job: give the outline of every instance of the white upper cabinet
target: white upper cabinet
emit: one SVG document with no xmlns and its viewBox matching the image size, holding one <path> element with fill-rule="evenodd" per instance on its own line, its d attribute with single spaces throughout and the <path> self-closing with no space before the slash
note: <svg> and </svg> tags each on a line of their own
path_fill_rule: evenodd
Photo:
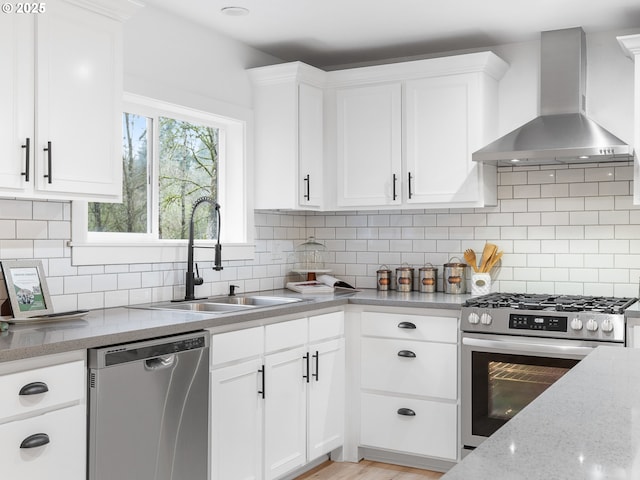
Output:
<svg viewBox="0 0 640 480">
<path fill-rule="evenodd" d="M 484 104 L 497 101 L 496 93 L 488 90 L 483 73 L 469 73 L 407 81 L 405 85 L 406 93 L 404 133 L 405 137 L 407 195 L 405 199 L 408 204 L 477 205 L 496 204 L 495 185 L 490 189 L 493 193 L 485 195 L 484 185 L 494 183 L 495 169 L 471 161 L 471 155 L 474 150 L 481 148 L 488 138 L 485 132 L 488 126 L 482 116 Z M 496 125 L 496 119 L 490 120 L 492 126 Z M 484 168 L 489 169 L 484 176 Z"/>
<path fill-rule="evenodd" d="M 1 14 L 0 19 L 0 81 L 0 150 L 0 191 L 18 195 L 33 178 L 33 174 L 30 169 L 33 134 L 34 96 L 32 88 L 33 84 L 34 67 L 32 62 L 34 49 L 34 21 L 29 15 Z"/>
<path fill-rule="evenodd" d="M 337 207 L 348 207 L 397 205 L 401 203 L 400 179 L 401 173 L 401 84 L 389 84 L 341 89 L 336 91 L 337 112 Z"/>
<path fill-rule="evenodd" d="M 640 111 L 640 35 L 632 35 L 617 37 L 618 40 L 624 52 L 635 62 L 634 69 L 634 140 L 633 138 L 635 152 L 634 165 L 634 176 L 633 189 L 634 205 L 640 204 Z"/>
<path fill-rule="evenodd" d="M 335 144 L 336 158 L 337 208 L 378 208 L 382 207 L 427 208 L 475 207 L 496 204 L 496 168 L 473 163 L 471 153 L 496 137 L 497 121 L 498 82 L 508 65 L 493 53 L 483 52 L 471 54 L 331 72 L 328 83 L 336 92 Z"/>
<path fill-rule="evenodd" d="M 259 209 L 319 209 L 323 207 L 324 189 L 323 133 L 324 129 L 323 98 L 324 72 L 299 62 L 257 68 L 249 70 L 254 87 L 255 137 L 255 206 Z"/>
<path fill-rule="evenodd" d="M 0 195 L 33 198 L 80 199 L 113 202 L 121 197 L 122 180 L 121 146 L 122 56 L 122 21 L 134 6 L 125 0 L 108 3 L 88 1 L 66 2 L 62 0 L 46 2 L 44 13 L 25 15 L 1 15 L 0 20 L 0 65 L 8 74 L 0 81 L 5 89 L 0 95 L 15 93 L 6 104 L 11 107 L 0 112 L 3 140 L 1 148 L 9 160 L 0 167 Z"/>
</svg>

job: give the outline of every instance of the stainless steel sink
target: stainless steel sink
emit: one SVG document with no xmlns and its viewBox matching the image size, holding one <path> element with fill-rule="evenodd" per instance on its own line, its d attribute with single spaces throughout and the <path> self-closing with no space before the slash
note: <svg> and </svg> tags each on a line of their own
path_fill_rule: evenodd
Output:
<svg viewBox="0 0 640 480">
<path fill-rule="evenodd" d="M 262 306 L 271 306 L 299 302 L 303 299 L 288 297 L 266 296 L 225 296 L 223 297 L 217 297 L 209 299 L 208 301 L 223 304 L 227 304 L 257 307 Z"/>
<path fill-rule="evenodd" d="M 241 311 L 250 308 L 243 305 L 239 305 L 216 303 L 205 301 L 195 301 L 197 302 L 167 303 L 150 306 L 150 308 L 159 309 L 183 310 L 201 312 L 216 312 L 220 313 Z"/>
<path fill-rule="evenodd" d="M 304 300 L 299 298 L 256 295 L 258 296 L 223 296 L 191 301 L 177 302 L 166 302 L 135 306 L 130 306 L 134 308 L 172 310 L 178 310 L 198 312 L 218 313 L 219 314 L 244 311 L 256 308 L 272 306 L 293 303 L 302 301 Z"/>
</svg>

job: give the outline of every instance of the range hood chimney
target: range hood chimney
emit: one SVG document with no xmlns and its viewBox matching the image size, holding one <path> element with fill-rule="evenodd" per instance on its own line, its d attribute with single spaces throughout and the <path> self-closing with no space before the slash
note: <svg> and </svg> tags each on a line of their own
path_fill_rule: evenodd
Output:
<svg viewBox="0 0 640 480">
<path fill-rule="evenodd" d="M 581 27 L 541 32 L 540 98 L 540 116 L 473 153 L 471 160 L 501 166 L 567 164 L 612 161 L 627 161 L 633 159 L 633 151 L 631 147 L 585 115 L 586 59 L 585 34 Z"/>
</svg>

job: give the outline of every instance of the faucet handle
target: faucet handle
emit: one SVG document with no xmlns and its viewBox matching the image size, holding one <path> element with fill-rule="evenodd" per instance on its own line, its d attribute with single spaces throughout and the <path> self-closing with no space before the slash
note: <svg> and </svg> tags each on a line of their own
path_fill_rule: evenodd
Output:
<svg viewBox="0 0 640 480">
<path fill-rule="evenodd" d="M 197 263 L 195 263 L 195 268 L 196 272 L 193 281 L 194 285 L 202 285 L 204 281 L 199 275 L 199 272 Z"/>
<path fill-rule="evenodd" d="M 237 288 L 241 288 L 237 285 L 229 285 L 229 296 L 235 296 L 235 289 Z"/>
</svg>

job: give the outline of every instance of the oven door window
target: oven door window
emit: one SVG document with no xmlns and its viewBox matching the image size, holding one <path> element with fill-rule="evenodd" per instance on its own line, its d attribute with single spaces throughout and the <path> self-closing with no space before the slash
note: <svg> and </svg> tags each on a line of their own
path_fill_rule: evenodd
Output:
<svg viewBox="0 0 640 480">
<path fill-rule="evenodd" d="M 578 360 L 482 352 L 472 352 L 472 435 L 488 437 L 577 364 Z"/>
</svg>

